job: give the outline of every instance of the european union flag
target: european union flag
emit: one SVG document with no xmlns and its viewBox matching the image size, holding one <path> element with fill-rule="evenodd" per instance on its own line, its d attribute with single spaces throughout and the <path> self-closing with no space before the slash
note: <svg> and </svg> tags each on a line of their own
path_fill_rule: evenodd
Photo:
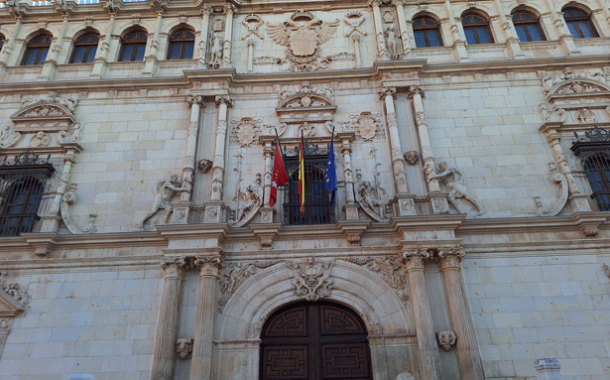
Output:
<svg viewBox="0 0 610 380">
<path fill-rule="evenodd" d="M 329 152 L 328 159 L 325 171 L 324 181 L 324 185 L 326 189 L 331 195 L 331 204 L 334 208 L 335 197 L 335 193 L 337 189 L 337 178 L 335 166 L 334 143 L 334 135 L 331 141 L 330 151 Z"/>
</svg>

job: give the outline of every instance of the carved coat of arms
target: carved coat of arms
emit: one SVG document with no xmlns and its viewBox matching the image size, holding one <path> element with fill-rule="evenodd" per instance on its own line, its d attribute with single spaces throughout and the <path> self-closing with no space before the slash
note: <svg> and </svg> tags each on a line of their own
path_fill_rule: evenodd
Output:
<svg viewBox="0 0 610 380">
<path fill-rule="evenodd" d="M 267 31 L 269 35 L 275 43 L 288 48 L 286 60 L 291 64 L 290 69 L 293 71 L 308 71 L 328 68 L 329 62 L 328 58 L 320 56 L 319 50 L 319 46 L 329 40 L 334 34 L 339 24 L 339 20 L 329 23 L 320 20 L 313 17 L 311 13 L 302 10 L 293 14 L 290 20 L 278 25 L 268 24 Z"/>
</svg>

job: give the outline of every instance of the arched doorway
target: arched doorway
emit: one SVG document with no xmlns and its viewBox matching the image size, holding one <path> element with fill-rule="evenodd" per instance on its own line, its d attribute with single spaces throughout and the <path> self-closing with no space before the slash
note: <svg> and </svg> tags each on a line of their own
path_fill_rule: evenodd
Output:
<svg viewBox="0 0 610 380">
<path fill-rule="evenodd" d="M 370 354 L 365 325 L 359 316 L 351 310 L 340 305 L 328 302 L 301 302 L 284 307 L 269 317 L 262 330 L 260 380 L 325 380 L 329 379 L 354 380 L 372 380 Z"/>
</svg>

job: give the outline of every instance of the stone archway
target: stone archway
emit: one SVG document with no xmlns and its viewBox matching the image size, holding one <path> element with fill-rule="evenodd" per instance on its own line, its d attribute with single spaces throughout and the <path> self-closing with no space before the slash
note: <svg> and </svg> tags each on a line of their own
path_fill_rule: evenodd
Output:
<svg viewBox="0 0 610 380">
<path fill-rule="evenodd" d="M 260 380 L 324 380 L 340 378 L 346 380 L 372 380 L 370 353 L 365 324 L 357 314 L 343 305 L 322 301 L 315 302 L 300 302 L 286 306 L 274 313 L 265 323 L 261 337 Z"/>
<path fill-rule="evenodd" d="M 332 288 L 329 295 L 322 299 L 347 306 L 357 314 L 366 325 L 371 354 L 371 364 L 373 376 L 376 380 L 393 380 L 400 376 L 407 379 L 418 372 L 418 353 L 415 332 L 410 311 L 407 305 L 382 277 L 364 268 L 340 259 L 336 259 L 330 273 Z M 286 261 L 260 271 L 245 280 L 232 295 L 217 318 L 215 340 L 215 373 L 218 380 L 238 379 L 243 380 L 254 380 L 259 378 L 260 347 L 263 325 L 273 313 L 288 305 L 305 299 L 295 292 L 294 281 L 296 277 Z"/>
</svg>

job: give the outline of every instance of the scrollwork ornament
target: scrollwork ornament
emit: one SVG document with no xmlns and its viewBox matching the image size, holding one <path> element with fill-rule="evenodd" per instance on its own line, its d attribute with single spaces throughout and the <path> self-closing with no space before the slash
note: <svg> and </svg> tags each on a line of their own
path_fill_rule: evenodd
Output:
<svg viewBox="0 0 610 380">
<path fill-rule="evenodd" d="M 333 281 L 330 277 L 330 272 L 335 260 L 325 262 L 321 261 L 317 261 L 311 256 L 304 262 L 288 261 L 287 265 L 293 272 L 294 278 L 292 281 L 294 294 L 308 301 L 316 301 L 322 298 L 330 297 Z"/>
</svg>

